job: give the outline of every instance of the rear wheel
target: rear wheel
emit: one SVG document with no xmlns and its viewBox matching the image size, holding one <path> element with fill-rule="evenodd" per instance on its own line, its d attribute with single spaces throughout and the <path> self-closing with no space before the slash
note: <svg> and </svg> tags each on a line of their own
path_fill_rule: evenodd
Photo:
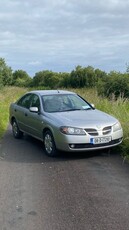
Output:
<svg viewBox="0 0 129 230">
<path fill-rule="evenodd" d="M 58 155 L 54 139 L 52 134 L 51 131 L 49 131 L 49 130 L 45 132 L 44 137 L 44 142 L 45 152 L 48 156 L 53 157 L 57 156 Z"/>
<path fill-rule="evenodd" d="M 12 130 L 14 138 L 18 139 L 22 137 L 23 136 L 23 132 L 19 130 L 18 124 L 17 123 L 15 119 L 14 119 L 12 123 Z"/>
</svg>

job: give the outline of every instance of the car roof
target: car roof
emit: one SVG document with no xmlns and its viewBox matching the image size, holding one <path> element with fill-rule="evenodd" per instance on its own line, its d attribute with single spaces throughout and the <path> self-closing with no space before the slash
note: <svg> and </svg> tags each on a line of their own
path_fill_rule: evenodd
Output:
<svg viewBox="0 0 129 230">
<path fill-rule="evenodd" d="M 36 90 L 28 92 L 30 93 L 34 93 L 38 94 L 42 96 L 42 95 L 46 95 L 59 94 L 76 94 L 74 92 L 63 90 Z"/>
</svg>

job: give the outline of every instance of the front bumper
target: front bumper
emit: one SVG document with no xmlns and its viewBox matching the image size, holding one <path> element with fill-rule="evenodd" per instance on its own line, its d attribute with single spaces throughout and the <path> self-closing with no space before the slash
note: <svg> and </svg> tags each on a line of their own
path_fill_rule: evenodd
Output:
<svg viewBox="0 0 129 230">
<path fill-rule="evenodd" d="M 113 133 L 109 135 L 106 135 L 106 137 L 111 136 L 111 141 L 107 143 L 93 144 L 90 141 L 91 138 L 93 138 L 93 136 L 87 135 L 81 136 L 71 135 L 67 135 L 60 133 L 60 134 L 56 136 L 55 140 L 57 149 L 64 151 L 72 152 L 75 151 L 87 151 L 103 149 L 110 148 L 118 145 L 122 143 L 123 135 L 123 131 L 121 130 L 118 131 Z"/>
</svg>

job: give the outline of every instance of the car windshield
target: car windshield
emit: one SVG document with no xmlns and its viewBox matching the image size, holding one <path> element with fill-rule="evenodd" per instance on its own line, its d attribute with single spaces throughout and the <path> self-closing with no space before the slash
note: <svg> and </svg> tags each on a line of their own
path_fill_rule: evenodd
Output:
<svg viewBox="0 0 129 230">
<path fill-rule="evenodd" d="M 75 94 L 58 94 L 54 95 L 46 95 L 42 96 L 43 107 L 45 112 L 50 112 L 48 113 L 57 112 L 62 112 L 78 110 L 85 110 L 92 109 L 92 107 L 87 102 L 77 95 Z"/>
</svg>

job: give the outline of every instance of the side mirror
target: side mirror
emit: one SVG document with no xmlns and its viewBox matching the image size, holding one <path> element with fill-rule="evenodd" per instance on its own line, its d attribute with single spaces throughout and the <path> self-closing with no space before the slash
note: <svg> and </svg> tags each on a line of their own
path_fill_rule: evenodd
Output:
<svg viewBox="0 0 129 230">
<path fill-rule="evenodd" d="M 31 107 L 29 108 L 30 112 L 37 113 L 39 112 L 38 107 Z"/>
</svg>

